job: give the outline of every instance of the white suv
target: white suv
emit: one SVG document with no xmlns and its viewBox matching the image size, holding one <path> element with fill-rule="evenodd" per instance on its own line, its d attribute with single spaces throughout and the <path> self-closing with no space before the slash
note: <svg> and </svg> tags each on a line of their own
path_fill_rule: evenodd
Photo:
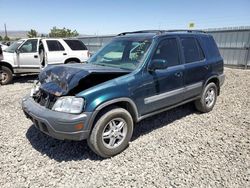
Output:
<svg viewBox="0 0 250 188">
<path fill-rule="evenodd" d="M 57 39 L 48 38 L 50 39 L 34 38 L 27 39 L 22 39 L 14 43 L 3 51 L 3 58 L 0 62 L 0 76 L 1 84 L 7 84 L 11 82 L 14 74 L 29 73 L 35 73 L 40 72 L 41 68 L 42 68 L 49 64 L 76 63 L 85 62 L 89 57 L 89 52 L 85 45 L 81 41 L 77 39 Z"/>
</svg>

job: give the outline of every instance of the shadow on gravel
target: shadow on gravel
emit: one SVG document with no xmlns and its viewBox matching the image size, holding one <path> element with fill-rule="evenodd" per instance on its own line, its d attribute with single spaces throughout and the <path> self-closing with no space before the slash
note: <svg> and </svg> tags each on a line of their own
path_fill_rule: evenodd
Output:
<svg viewBox="0 0 250 188">
<path fill-rule="evenodd" d="M 69 161 L 86 160 L 86 159 L 93 160 L 102 160 L 102 159 L 89 149 L 89 148 L 86 141 L 70 141 L 64 140 L 66 141 L 59 140 L 52 138 L 41 132 L 33 125 L 30 127 L 26 133 L 26 137 L 30 142 L 33 148 L 40 152 L 41 154 L 45 154 L 46 155 L 50 158 L 55 160 L 59 162 L 65 161 Z"/>
<path fill-rule="evenodd" d="M 179 107 L 166 111 L 143 120 L 137 124 L 135 125 L 133 134 L 132 141 L 143 135 L 155 130 L 164 126 L 168 126 L 171 123 L 177 120 L 179 120 L 188 115 L 193 114 L 198 112 L 196 111 L 193 103 L 189 103 Z"/>
<path fill-rule="evenodd" d="M 69 161 L 86 160 L 86 159 L 93 160 L 102 160 L 102 158 L 98 156 L 93 152 L 91 150 L 87 145 L 87 141 L 62 141 L 54 139 L 44 134 L 38 130 L 32 125 L 28 130 L 26 134 L 27 139 L 29 140 L 34 149 L 35 149 L 41 153 L 46 155 L 50 158 L 55 160 L 59 162 L 65 161 Z M 195 113 L 194 106 L 192 103 L 187 104 L 171 110 L 167 111 L 146 119 L 142 121 L 135 126 L 132 141 L 143 135 L 155 130 L 164 126 L 168 126 L 169 124 L 186 116 Z"/>
<path fill-rule="evenodd" d="M 36 80 L 38 78 L 38 74 L 32 74 L 30 75 L 24 75 L 16 76 L 13 78 L 13 82 L 11 83 L 33 83 L 35 79 Z"/>
</svg>

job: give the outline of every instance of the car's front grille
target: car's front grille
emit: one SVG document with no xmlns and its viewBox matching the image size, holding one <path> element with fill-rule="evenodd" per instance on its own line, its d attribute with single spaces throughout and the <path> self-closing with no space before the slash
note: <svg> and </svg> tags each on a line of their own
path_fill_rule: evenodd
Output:
<svg viewBox="0 0 250 188">
<path fill-rule="evenodd" d="M 40 89 L 36 94 L 35 93 L 33 97 L 34 99 L 34 100 L 42 106 L 45 106 L 47 108 L 52 109 L 53 106 L 57 99 L 58 98 L 54 95 L 46 92 Z"/>
</svg>

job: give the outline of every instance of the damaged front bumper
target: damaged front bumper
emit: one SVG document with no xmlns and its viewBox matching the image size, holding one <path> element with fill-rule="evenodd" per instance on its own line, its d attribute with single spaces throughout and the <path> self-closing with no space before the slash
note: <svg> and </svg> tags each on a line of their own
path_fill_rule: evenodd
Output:
<svg viewBox="0 0 250 188">
<path fill-rule="evenodd" d="M 33 98 L 29 96 L 26 96 L 22 101 L 22 108 L 27 118 L 31 119 L 35 126 L 37 128 L 44 133 L 54 138 L 61 140 L 80 140 L 87 139 L 89 135 L 90 131 L 89 126 L 88 126 L 92 113 L 93 112 L 86 112 L 79 114 L 70 114 L 61 112 L 57 112 L 49 109 L 35 102 Z M 81 130 L 76 130 L 76 125 L 80 124 L 84 126 Z"/>
</svg>

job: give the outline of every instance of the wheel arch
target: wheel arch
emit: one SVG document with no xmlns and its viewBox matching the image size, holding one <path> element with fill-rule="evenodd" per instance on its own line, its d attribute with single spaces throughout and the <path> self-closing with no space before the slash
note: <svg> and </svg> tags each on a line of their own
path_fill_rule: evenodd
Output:
<svg viewBox="0 0 250 188">
<path fill-rule="evenodd" d="M 79 59 L 75 57 L 70 57 L 72 58 L 67 58 L 64 62 L 64 64 L 68 64 L 66 63 L 73 61 L 79 63 L 81 62 L 80 59 Z"/>
<path fill-rule="evenodd" d="M 8 68 L 12 71 L 13 74 L 14 72 L 14 70 L 11 64 L 5 61 L 1 61 L 0 63 L 0 67 L 3 66 L 7 67 Z"/>
<path fill-rule="evenodd" d="M 116 107 L 124 108 L 126 110 L 130 113 L 134 122 L 138 122 L 139 117 L 137 108 L 134 102 L 129 98 L 125 98 L 125 97 L 123 98 L 119 98 L 108 101 L 103 103 L 96 107 L 90 120 L 90 129 L 92 130 L 93 127 L 96 122 L 106 110 L 115 106 Z"/>
<path fill-rule="evenodd" d="M 206 85 L 212 82 L 216 84 L 218 91 L 217 95 L 219 96 L 220 94 L 220 81 L 218 77 L 219 76 L 214 75 L 214 76 L 209 77 L 206 81 L 204 85 L 204 89 L 206 86 Z"/>
</svg>

